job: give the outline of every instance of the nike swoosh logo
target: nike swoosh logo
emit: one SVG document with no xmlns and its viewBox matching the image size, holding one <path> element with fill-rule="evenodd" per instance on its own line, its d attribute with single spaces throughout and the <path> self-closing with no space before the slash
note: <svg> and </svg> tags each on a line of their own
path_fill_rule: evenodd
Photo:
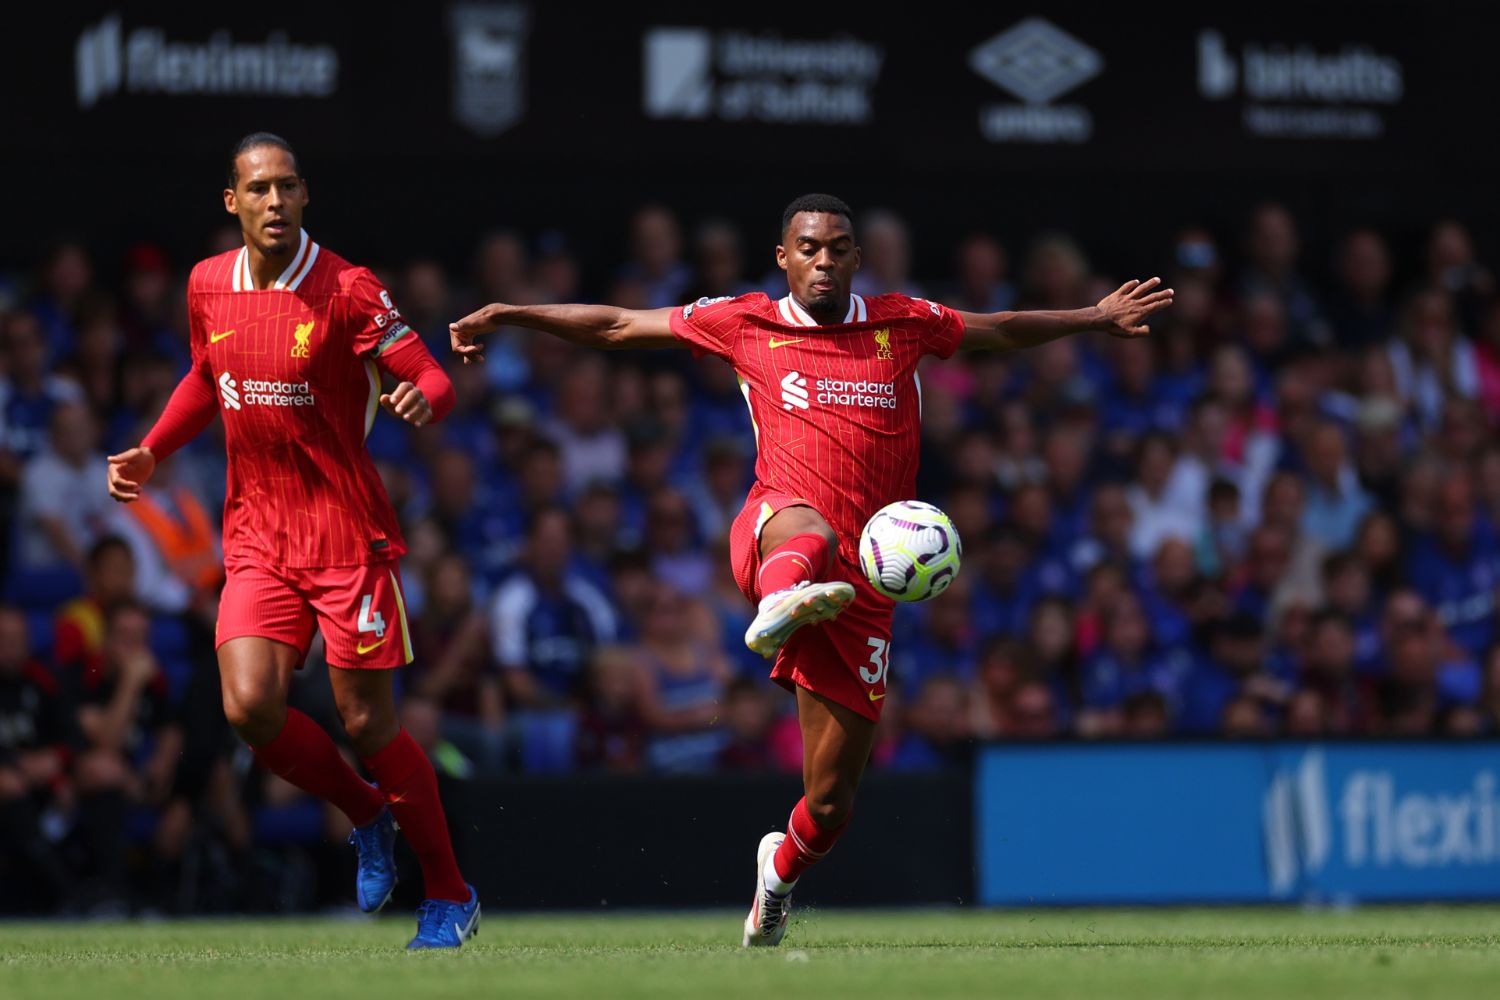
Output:
<svg viewBox="0 0 1500 1000">
<path fill-rule="evenodd" d="M 216 343 L 230 336 L 236 332 L 235 329 L 221 333 L 211 333 L 209 339 L 211 344 Z"/>
<path fill-rule="evenodd" d="M 356 650 L 359 655 L 364 655 L 372 651 L 385 643 L 386 639 L 383 638 L 378 641 L 368 646 L 362 643 L 357 644 Z"/>
<path fill-rule="evenodd" d="M 887 694 L 883 693 L 878 695 L 871 691 L 867 693 L 870 701 L 875 702 L 885 698 Z"/>
<path fill-rule="evenodd" d="M 773 338 L 769 342 L 769 347 L 773 350 L 780 347 L 803 342 L 804 338 L 799 338 L 779 341 Z"/>
</svg>

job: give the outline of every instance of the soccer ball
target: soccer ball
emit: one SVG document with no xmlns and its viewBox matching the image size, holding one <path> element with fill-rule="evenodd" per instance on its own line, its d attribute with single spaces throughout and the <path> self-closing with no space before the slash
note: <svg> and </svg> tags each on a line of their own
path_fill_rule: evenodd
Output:
<svg viewBox="0 0 1500 1000">
<path fill-rule="evenodd" d="M 916 602 L 928 600 L 944 592 L 959 573 L 962 556 L 961 540 L 950 518 L 938 507 L 919 501 L 911 500 L 892 503 L 881 509 L 868 521 L 861 534 L 859 552 L 861 564 L 872 586 L 880 593 L 897 601 Z"/>
</svg>

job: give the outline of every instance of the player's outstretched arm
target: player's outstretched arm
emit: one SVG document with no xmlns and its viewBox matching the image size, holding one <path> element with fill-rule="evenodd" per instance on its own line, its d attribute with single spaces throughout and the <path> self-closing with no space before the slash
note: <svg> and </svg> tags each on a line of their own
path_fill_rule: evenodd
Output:
<svg viewBox="0 0 1500 1000">
<path fill-rule="evenodd" d="M 211 384 L 197 366 L 189 370 L 171 396 L 162 414 L 139 446 L 108 457 L 108 492 L 115 501 L 128 503 L 139 499 L 144 485 L 152 474 L 158 461 L 163 461 L 208 426 L 218 411 L 218 404 Z"/>
<path fill-rule="evenodd" d="M 516 326 L 548 333 L 575 344 L 603 349 L 662 348 L 685 346 L 672 333 L 670 321 L 674 308 L 650 310 L 630 310 L 611 306 L 578 304 L 523 306 L 496 303 L 484 307 L 450 325 L 450 340 L 453 351 L 461 356 L 466 364 L 483 360 L 483 347 L 476 339 L 503 326 Z"/>
<path fill-rule="evenodd" d="M 959 313 L 965 324 L 965 333 L 961 345 L 964 349 L 1008 351 L 1024 349 L 1077 333 L 1097 330 L 1122 339 L 1149 335 L 1146 319 L 1172 304 L 1174 291 L 1170 288 L 1160 289 L 1161 279 L 1154 277 L 1145 281 L 1133 280 L 1127 282 L 1093 307 L 1075 310 L 1004 312 L 989 314 Z"/>
</svg>

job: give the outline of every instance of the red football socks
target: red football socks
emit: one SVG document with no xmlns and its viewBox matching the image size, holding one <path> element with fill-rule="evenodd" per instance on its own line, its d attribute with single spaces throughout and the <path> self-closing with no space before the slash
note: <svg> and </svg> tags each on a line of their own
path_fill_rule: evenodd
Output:
<svg viewBox="0 0 1500 1000">
<path fill-rule="evenodd" d="M 330 736 L 308 716 L 293 708 L 289 708 L 285 725 L 279 734 L 263 747 L 251 747 L 257 760 L 270 771 L 299 788 L 336 806 L 357 826 L 366 825 L 377 817 L 386 805 L 380 791 L 361 778 L 342 757 Z"/>
<path fill-rule="evenodd" d="M 794 536 L 777 547 L 762 560 L 757 579 L 761 597 L 787 589 L 799 583 L 816 581 L 828 571 L 831 553 L 829 543 L 823 535 L 810 532 Z"/>
<path fill-rule="evenodd" d="M 426 755 L 403 728 L 393 741 L 364 762 L 379 785 L 396 821 L 418 859 L 422 869 L 426 898 L 468 903 L 470 894 L 457 866 L 434 771 Z"/>
<path fill-rule="evenodd" d="M 825 829 L 815 822 L 808 811 L 805 797 L 798 802 L 790 818 L 787 835 L 774 856 L 773 863 L 777 876 L 785 883 L 794 883 L 807 868 L 822 860 L 832 848 L 847 827 L 848 821 L 834 829 Z"/>
</svg>

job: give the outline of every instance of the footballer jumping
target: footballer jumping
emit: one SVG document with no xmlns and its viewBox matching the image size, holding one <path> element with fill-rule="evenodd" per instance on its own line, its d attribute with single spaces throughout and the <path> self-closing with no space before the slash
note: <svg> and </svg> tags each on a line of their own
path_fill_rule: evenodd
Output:
<svg viewBox="0 0 1500 1000">
<path fill-rule="evenodd" d="M 197 263 L 188 282 L 191 367 L 141 445 L 109 459 L 109 492 L 122 503 L 137 500 L 156 466 L 223 413 L 228 466 L 223 541 L 226 577 L 215 635 L 227 719 L 265 768 L 347 814 L 358 855 L 357 897 L 361 910 L 379 910 L 395 885 L 394 839 L 398 824 L 419 859 L 426 890 L 411 948 L 456 948 L 478 929 L 479 897 L 458 870 L 432 765 L 397 721 L 393 692 L 394 669 L 413 660 L 397 558 L 406 551 L 396 516 L 364 444 L 379 408 L 416 427 L 442 418 L 454 405 L 452 384 L 368 268 L 355 267 L 313 241 L 301 224 L 309 193 L 290 145 L 275 135 L 257 132 L 242 139 L 232 152 L 223 204 L 239 221 L 245 246 Z M 317 629 L 323 634 L 336 706 L 352 744 L 377 784 L 366 783 L 345 761 L 334 742 L 311 718 L 286 704 L 289 686 Z M 400 383 L 389 393 L 381 393 L 381 371 Z"/>
<path fill-rule="evenodd" d="M 759 842 L 756 894 L 743 928 L 745 946 L 778 945 L 786 931 L 793 888 L 806 869 L 828 855 L 848 824 L 886 694 L 894 603 L 875 591 L 860 568 L 858 546 L 862 525 L 884 505 L 914 496 L 920 441 L 921 390 L 916 367 L 927 354 L 947 359 L 958 349 L 1017 350 L 1090 329 L 1125 338 L 1147 335 L 1146 318 L 1172 303 L 1172 292 L 1155 279 L 1128 282 L 1093 307 L 1075 310 L 971 314 L 896 293 L 863 298 L 850 290 L 861 259 L 847 204 L 829 195 L 807 195 L 785 209 L 775 259 L 788 276 L 789 294 L 775 301 L 760 292 L 646 312 L 594 305 L 488 305 L 450 326 L 452 348 L 468 363 L 483 359 L 476 338 L 504 325 L 536 329 L 577 344 L 610 349 L 684 347 L 725 360 L 739 375 L 757 437 L 756 481 L 730 531 L 731 557 L 739 588 L 759 610 L 745 637 L 748 647 L 774 661 L 770 677 L 796 694 L 804 751 L 804 796 L 793 809 L 786 832 L 769 833 Z"/>
</svg>

